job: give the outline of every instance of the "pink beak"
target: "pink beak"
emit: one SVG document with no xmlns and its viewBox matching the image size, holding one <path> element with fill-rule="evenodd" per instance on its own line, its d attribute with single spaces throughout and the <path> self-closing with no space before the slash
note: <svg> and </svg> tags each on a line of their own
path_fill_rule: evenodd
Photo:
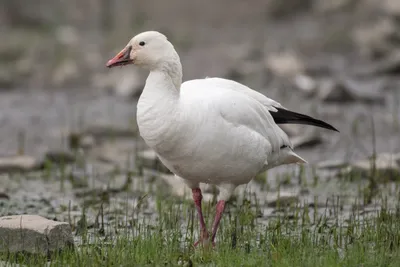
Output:
<svg viewBox="0 0 400 267">
<path fill-rule="evenodd" d="M 132 49 L 132 48 L 130 45 L 119 52 L 115 57 L 111 59 L 107 62 L 106 67 L 111 68 L 117 66 L 121 66 L 125 65 L 132 64 L 134 63 L 132 59 L 130 57 L 130 53 Z"/>
</svg>

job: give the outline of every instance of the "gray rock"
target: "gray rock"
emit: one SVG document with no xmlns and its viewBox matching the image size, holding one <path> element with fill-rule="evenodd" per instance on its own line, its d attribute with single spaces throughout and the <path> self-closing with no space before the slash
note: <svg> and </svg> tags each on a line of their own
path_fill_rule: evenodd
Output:
<svg viewBox="0 0 400 267">
<path fill-rule="evenodd" d="M 375 78 L 371 80 L 361 81 L 353 79 L 346 79 L 342 81 L 345 87 L 346 87 L 356 100 L 372 104 L 376 103 L 377 104 L 385 104 L 385 98 L 383 93 L 383 89 L 385 88 L 387 83 L 385 79 L 377 79 Z"/>
<path fill-rule="evenodd" d="M 380 180 L 391 180 L 395 179 L 395 180 L 399 179 L 400 175 L 400 166 L 399 162 L 400 154 L 382 153 L 376 156 L 375 162 L 371 159 L 360 160 L 353 163 L 344 171 L 348 174 L 355 173 L 361 174 L 362 177 L 368 177 L 372 172 L 375 163 L 376 172 L 377 176 L 376 177 Z"/>
<path fill-rule="evenodd" d="M 276 54 L 270 54 L 265 60 L 265 64 L 266 68 L 270 70 L 273 74 L 279 77 L 290 78 L 295 77 L 295 76 L 304 72 L 305 68 L 304 64 L 300 58 L 293 52 L 288 51 Z"/>
<path fill-rule="evenodd" d="M 42 162 L 38 160 L 33 157 L 26 155 L 15 155 L 13 156 L 4 156 L 0 157 L 0 172 L 6 172 L 25 171 L 29 171 L 37 169 L 42 165 Z"/>
<path fill-rule="evenodd" d="M 319 89 L 318 96 L 322 101 L 329 102 L 350 102 L 359 101 L 368 103 L 372 103 L 383 104 L 385 100 L 384 96 L 381 91 L 385 84 L 384 80 L 361 82 L 356 80 L 344 78 L 345 79 L 331 80 L 326 80 L 321 82 Z"/>
<path fill-rule="evenodd" d="M 318 92 L 318 98 L 323 101 L 328 102 L 348 102 L 355 101 L 354 97 L 344 85 L 336 81 L 332 80 L 324 80 L 320 82 L 320 84 Z"/>
<path fill-rule="evenodd" d="M 15 215 L 9 216 L 0 217 L 0 252 L 26 252 L 34 254 L 39 254 L 48 255 L 51 253 L 67 248 L 73 247 L 73 238 L 70 225 L 68 223 L 53 221 L 37 215 Z"/>
<path fill-rule="evenodd" d="M 297 89 L 298 89 L 303 93 L 308 96 L 312 96 L 316 91 L 317 87 L 317 83 L 314 79 L 309 76 L 301 74 L 299 74 L 294 77 L 293 82 Z"/>
</svg>

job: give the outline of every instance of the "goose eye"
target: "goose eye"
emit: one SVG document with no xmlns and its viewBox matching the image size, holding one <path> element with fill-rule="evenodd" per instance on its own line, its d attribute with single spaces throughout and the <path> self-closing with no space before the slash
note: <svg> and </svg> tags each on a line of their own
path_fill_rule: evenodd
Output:
<svg viewBox="0 0 400 267">
<path fill-rule="evenodd" d="M 139 44 L 140 46 L 144 46 L 145 44 L 144 40 L 143 42 L 142 40 Z"/>
</svg>

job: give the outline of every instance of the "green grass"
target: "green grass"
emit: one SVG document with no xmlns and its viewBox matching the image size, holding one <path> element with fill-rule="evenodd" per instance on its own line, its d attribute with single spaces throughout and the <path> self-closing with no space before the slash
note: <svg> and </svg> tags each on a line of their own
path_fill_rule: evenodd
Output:
<svg viewBox="0 0 400 267">
<path fill-rule="evenodd" d="M 144 217 L 140 219 L 134 216 L 128 220 L 122 216 L 118 222 L 118 227 L 108 226 L 103 232 L 97 228 L 83 231 L 79 246 L 47 257 L 17 254 L 3 254 L 0 259 L 8 261 L 10 267 L 14 262 L 30 266 L 42 266 L 47 263 L 51 266 L 192 266 L 350 266 L 400 266 L 400 213 L 383 209 L 363 220 L 360 219 L 356 212 L 342 223 L 329 221 L 323 216 L 308 217 L 308 210 L 300 207 L 291 207 L 295 214 L 289 219 L 285 215 L 270 219 L 266 225 L 257 223 L 257 207 L 251 207 L 249 201 L 245 201 L 241 206 L 230 205 L 225 214 L 218 237 L 215 249 L 195 248 L 191 247 L 197 237 L 198 224 L 192 204 L 188 202 L 177 204 L 175 199 L 166 200 L 159 198 L 156 203 L 159 216 L 156 222 L 152 222 Z M 211 218 L 214 212 L 211 204 L 204 204 L 206 218 Z"/>
<path fill-rule="evenodd" d="M 320 205 L 295 202 L 277 206 L 274 213 L 267 219 L 263 214 L 263 209 L 267 206 L 261 206 L 254 194 L 246 192 L 241 202 L 234 199 L 228 204 L 217 237 L 217 246 L 213 249 L 193 248 L 192 244 L 198 239 L 198 219 L 192 202 L 171 196 L 161 186 L 149 190 L 139 185 L 133 210 L 130 196 L 134 193 L 129 185 L 133 179 L 127 174 L 127 183 L 118 189 L 89 190 L 90 194 L 80 203 L 81 207 L 67 205 L 61 211 L 81 210 L 83 216 L 78 220 L 68 219 L 76 236 L 76 248 L 45 256 L 0 253 L 0 261 L 5 261 L 10 266 L 17 264 L 28 266 L 107 266 L 275 266 L 375 266 L 400 266 L 400 209 L 387 204 L 386 194 L 399 195 L 398 187 L 390 191 L 385 190 L 385 183 L 379 186 L 382 192 L 375 197 L 375 202 L 365 206 L 363 185 L 358 188 L 359 192 L 355 202 L 347 203 L 345 207 L 351 207 L 351 212 L 342 212 L 346 196 L 345 189 L 352 184 L 358 184 L 361 178 L 355 179 L 349 174 L 341 178 L 340 183 L 343 187 L 343 195 L 331 196 L 322 213 Z M 214 215 L 215 198 L 212 203 L 203 201 L 204 213 L 209 226 Z M 317 183 L 305 183 L 305 171 L 300 170 L 297 181 L 291 173 L 293 183 L 312 189 Z M 91 225 L 86 221 L 88 209 L 94 210 L 98 215 L 97 223 Z M 375 204 L 380 210 L 363 215 L 364 208 Z M 113 207 L 113 200 L 121 199 L 121 195 L 126 196 L 126 202 Z M 277 183 L 278 191 L 281 186 L 292 186 L 289 179 L 283 178 L 282 183 Z M 44 170 L 43 175 L 44 181 L 50 182 L 51 170 Z M 265 174 L 256 179 L 257 184 L 267 184 Z M 61 174 L 60 185 L 72 182 Z M 146 214 L 151 201 L 154 213 Z M 68 178 L 69 173 L 64 170 L 63 174 Z M 110 221 L 110 213 L 114 220 Z M 138 178 L 144 183 L 144 179 Z"/>
</svg>

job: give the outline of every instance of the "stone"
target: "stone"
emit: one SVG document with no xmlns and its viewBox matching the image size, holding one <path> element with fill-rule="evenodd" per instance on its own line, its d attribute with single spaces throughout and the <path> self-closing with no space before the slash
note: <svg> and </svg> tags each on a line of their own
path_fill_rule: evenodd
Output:
<svg viewBox="0 0 400 267">
<path fill-rule="evenodd" d="M 29 171 L 37 169 L 42 165 L 42 163 L 33 157 L 26 155 L 16 155 L 12 156 L 1 156 L 0 159 L 0 172 L 12 172 L 25 171 Z"/>
<path fill-rule="evenodd" d="M 318 94 L 319 99 L 326 102 L 353 102 L 358 101 L 373 104 L 384 104 L 385 98 L 382 93 L 382 89 L 384 88 L 386 80 L 363 81 L 363 82 L 357 80 L 351 79 L 338 79 L 336 80 L 326 80 L 321 82 Z"/>
<path fill-rule="evenodd" d="M 380 180 L 390 180 L 394 179 L 395 180 L 399 179 L 400 175 L 400 171 L 399 158 L 398 154 L 385 153 L 381 153 L 376 156 L 375 163 L 376 170 L 378 177 L 383 178 Z M 371 174 L 373 167 L 373 163 L 372 159 L 366 159 L 364 160 L 360 160 L 355 162 L 351 164 L 347 171 L 352 173 L 357 172 L 364 176 L 368 176 Z"/>
<path fill-rule="evenodd" d="M 344 85 L 336 81 L 332 80 L 324 80 L 320 82 L 320 84 L 318 92 L 318 98 L 323 101 L 328 102 L 349 102 L 356 101 L 354 97 Z"/>
<path fill-rule="evenodd" d="M 301 74 L 299 74 L 294 77 L 293 82 L 296 88 L 300 90 L 303 93 L 308 96 L 312 96 L 316 91 L 317 87 L 317 83 L 314 79 L 307 75 Z"/>
<path fill-rule="evenodd" d="M 354 98 L 359 101 L 371 104 L 385 104 L 385 98 L 382 90 L 386 87 L 387 81 L 386 79 L 378 79 L 376 78 L 368 80 L 360 81 L 362 80 L 351 79 L 347 78 L 342 81 L 343 84 Z"/>
<path fill-rule="evenodd" d="M 48 255 L 66 248 L 72 248 L 74 244 L 71 228 L 69 223 L 53 221 L 37 215 L 14 215 L 8 216 L 0 217 L 0 251 L 3 252 L 12 252 L 11 253 L 24 252 L 36 254 Z"/>
<path fill-rule="evenodd" d="M 283 53 L 273 54 L 269 55 L 265 60 L 265 64 L 267 68 L 275 75 L 279 77 L 287 78 L 291 78 L 298 74 L 305 72 L 305 67 L 303 63 L 299 57 L 295 53 L 291 52 L 281 52 Z"/>
</svg>

